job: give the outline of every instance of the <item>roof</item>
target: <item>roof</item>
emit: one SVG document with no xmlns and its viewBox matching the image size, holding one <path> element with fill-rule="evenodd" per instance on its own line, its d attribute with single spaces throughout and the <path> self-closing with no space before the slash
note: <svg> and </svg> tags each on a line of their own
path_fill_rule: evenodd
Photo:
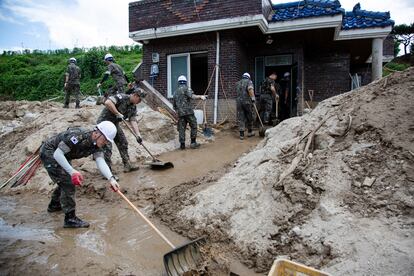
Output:
<svg viewBox="0 0 414 276">
<path fill-rule="evenodd" d="M 390 12 L 375 12 L 363 10 L 362 11 L 359 3 L 354 6 L 353 11 L 349 12 L 346 12 L 343 18 L 342 29 L 346 30 L 353 29 L 379 27 L 394 26 L 394 21 L 390 19 Z"/>
<path fill-rule="evenodd" d="M 299 1 L 295 2 L 272 5 L 274 13 L 269 22 L 278 22 L 306 18 L 324 16 L 333 16 L 341 13 L 343 17 L 341 29 L 345 30 L 356 29 L 381 27 L 394 26 L 394 21 L 390 19 L 390 12 L 375 12 L 362 10 L 359 3 L 354 6 L 353 11 L 347 12 L 342 8 L 340 2 L 337 0 L 306 0 L 304 1 Z"/>
<path fill-rule="evenodd" d="M 315 0 L 311 1 L 302 1 L 287 3 L 272 5 L 274 12 L 271 21 L 273 22 L 290 20 L 302 18 L 331 15 L 342 14 L 344 13 L 344 9 L 341 8 L 341 3 L 337 0 L 334 1 L 330 0 Z"/>
</svg>

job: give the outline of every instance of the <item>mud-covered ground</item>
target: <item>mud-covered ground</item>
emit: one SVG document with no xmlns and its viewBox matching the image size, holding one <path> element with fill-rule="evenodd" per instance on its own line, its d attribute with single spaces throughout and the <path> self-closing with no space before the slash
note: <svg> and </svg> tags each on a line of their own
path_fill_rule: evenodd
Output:
<svg viewBox="0 0 414 276">
<path fill-rule="evenodd" d="M 267 272 L 276 258 L 283 256 L 338 275 L 414 275 L 414 267 L 414 67 L 403 72 L 397 73 L 354 91 L 324 101 L 308 115 L 287 120 L 267 131 L 266 138 L 251 152 L 238 160 L 236 165 L 218 179 L 206 177 L 201 181 L 190 181 L 184 185 L 176 187 L 168 194 L 160 198 L 156 205 L 156 212 L 166 224 L 173 225 L 173 230 L 191 238 L 204 235 L 224 250 L 236 252 L 243 263 L 259 272 Z"/>
<path fill-rule="evenodd" d="M 30 274 L 43 275 L 163 275 L 164 270 L 162 260 L 163 255 L 171 250 L 137 214 L 116 194 L 109 190 L 105 180 L 93 173 L 84 172 L 86 184 L 77 192 L 77 214 L 92 224 L 89 229 L 63 229 L 63 214 L 50 214 L 45 211 L 51 195 L 45 189 L 40 193 L 35 185 L 32 191 L 29 186 L 19 191 L 7 190 L 0 198 L 0 275 L 26 275 Z M 164 224 L 159 222 L 157 217 L 152 215 L 153 201 L 173 188 L 184 182 L 207 176 L 217 178 L 224 173 L 224 167 L 230 167 L 239 156 L 250 150 L 261 140 L 257 137 L 240 142 L 234 132 L 225 131 L 216 134 L 213 141 L 204 144 L 197 150 L 174 151 L 158 156 L 161 160 L 174 162 L 175 168 L 163 171 L 154 171 L 143 165 L 139 171 L 127 174 L 120 173 L 120 184 L 126 196 L 146 214 L 176 246 L 188 242 L 187 238 L 173 232 Z M 232 256 L 226 256 L 231 269 L 241 275 L 254 275 L 253 271 L 249 270 Z M 220 154 L 224 154 L 220 160 L 215 157 Z"/>
</svg>

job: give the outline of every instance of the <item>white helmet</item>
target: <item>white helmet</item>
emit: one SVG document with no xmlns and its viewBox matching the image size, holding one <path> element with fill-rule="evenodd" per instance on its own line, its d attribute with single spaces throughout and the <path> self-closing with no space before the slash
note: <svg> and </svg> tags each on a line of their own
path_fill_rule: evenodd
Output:
<svg viewBox="0 0 414 276">
<path fill-rule="evenodd" d="M 102 121 L 101 123 L 97 124 L 97 129 L 104 135 L 106 139 L 112 143 L 114 142 L 113 140 L 117 133 L 117 130 L 115 126 L 112 122 L 108 121 Z"/>
<path fill-rule="evenodd" d="M 72 57 L 69 59 L 70 64 L 71 63 L 76 63 L 77 62 L 76 58 Z"/>
<path fill-rule="evenodd" d="M 285 72 L 284 75 L 284 77 L 289 77 L 290 75 L 290 73 L 289 72 Z"/>
<path fill-rule="evenodd" d="M 107 53 L 104 58 L 104 60 L 109 61 L 110 61 L 114 60 L 113 56 L 109 53 Z"/>
<path fill-rule="evenodd" d="M 250 79 L 250 74 L 246 72 L 246 74 L 245 72 L 242 76 L 243 78 L 247 78 Z"/>
<path fill-rule="evenodd" d="M 187 82 L 187 80 L 185 76 L 183 75 L 182 75 L 178 77 L 178 82 Z"/>
</svg>

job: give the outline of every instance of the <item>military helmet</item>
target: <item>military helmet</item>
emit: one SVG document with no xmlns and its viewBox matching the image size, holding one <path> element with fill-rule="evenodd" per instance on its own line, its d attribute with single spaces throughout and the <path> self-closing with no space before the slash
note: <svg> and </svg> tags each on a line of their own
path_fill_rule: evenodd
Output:
<svg viewBox="0 0 414 276">
<path fill-rule="evenodd" d="M 243 78 L 250 79 L 251 78 L 249 72 L 248 74 L 247 72 L 243 74 L 242 77 Z"/>
<path fill-rule="evenodd" d="M 113 61 L 114 60 L 113 56 L 109 53 L 107 53 L 104 58 L 105 61 Z"/>
<path fill-rule="evenodd" d="M 183 75 L 182 75 L 178 77 L 178 83 L 183 84 L 185 84 L 187 82 L 187 78 Z"/>
<path fill-rule="evenodd" d="M 72 57 L 70 58 L 69 59 L 69 63 L 76 63 L 77 62 L 76 58 Z"/>
<path fill-rule="evenodd" d="M 145 98 L 147 94 L 146 93 L 144 90 L 138 87 L 136 87 L 131 94 L 136 94 L 141 98 Z"/>
<path fill-rule="evenodd" d="M 97 129 L 104 135 L 106 139 L 112 143 L 114 142 L 113 139 L 115 138 L 117 131 L 116 127 L 115 126 L 112 122 L 108 121 L 102 121 L 101 123 L 97 124 Z"/>
<path fill-rule="evenodd" d="M 284 75 L 285 78 L 290 76 L 290 73 L 289 72 L 285 72 Z"/>
</svg>

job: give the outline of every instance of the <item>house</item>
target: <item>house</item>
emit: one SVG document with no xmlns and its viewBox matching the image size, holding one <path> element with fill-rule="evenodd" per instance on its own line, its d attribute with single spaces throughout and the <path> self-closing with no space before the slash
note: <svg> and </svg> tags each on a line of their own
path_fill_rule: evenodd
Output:
<svg viewBox="0 0 414 276">
<path fill-rule="evenodd" d="M 390 18 L 389 12 L 374 12 L 362 10 L 358 3 L 351 11 L 345 11 L 338 0 L 309 0 L 279 4 L 273 4 L 268 0 L 144 0 L 129 3 L 129 37 L 143 44 L 143 60 L 137 74 L 149 81 L 165 98 L 171 98 L 177 85 L 178 75 L 187 75 L 189 85 L 198 94 L 206 93 L 209 97 L 207 113 L 210 122 L 216 123 L 227 118 L 235 119 L 235 96 L 234 85 L 244 72 L 249 72 L 255 85 L 256 92 L 259 91 L 261 81 L 271 72 L 276 72 L 280 79 L 286 71 L 291 73 L 291 89 L 289 113 L 292 117 L 301 114 L 304 102 L 312 95 L 315 102 L 351 90 L 351 76 L 357 73 L 363 84 L 381 77 L 382 73 L 383 51 L 388 55 L 393 55 L 393 42 L 386 39 L 392 29 L 394 23 Z"/>
</svg>

